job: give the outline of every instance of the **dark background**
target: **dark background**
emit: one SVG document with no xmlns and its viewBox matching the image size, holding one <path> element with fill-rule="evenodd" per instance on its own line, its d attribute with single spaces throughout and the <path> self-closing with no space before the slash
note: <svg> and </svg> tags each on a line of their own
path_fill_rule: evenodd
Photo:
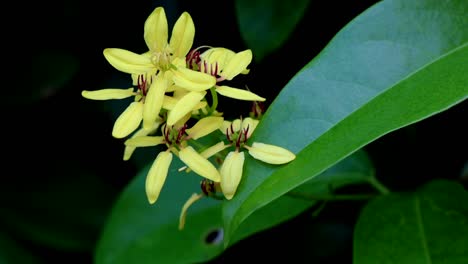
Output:
<svg viewBox="0 0 468 264">
<path fill-rule="evenodd" d="M 94 246 L 109 209 L 119 193 L 137 172 L 138 162 L 122 161 L 122 141 L 110 137 L 112 126 L 121 105 L 88 100 L 80 96 L 82 90 L 94 90 L 115 86 L 123 88 L 129 84 L 125 75 L 118 72 L 109 65 L 102 55 L 103 48 L 116 47 L 142 53 L 146 49 L 143 37 L 143 24 L 150 12 L 158 5 L 165 7 L 170 27 L 184 10 L 190 13 L 197 29 L 194 46 L 207 44 L 226 47 L 236 51 L 246 49 L 237 26 L 234 1 L 81 1 L 75 0 L 55 3 L 49 2 L 18 3 L 10 9 L 14 18 L 6 23 L 4 61 L 8 70 L 4 76 L 3 114 L 4 152 L 4 171 L 1 186 L 0 234 L 12 240 L 43 263 L 91 263 Z M 413 189 L 433 178 L 459 179 L 466 159 L 466 130 L 461 121 L 467 118 L 466 102 L 435 116 L 387 135 L 365 147 L 375 165 L 379 179 L 392 190 L 404 190 Z M 308 263 L 307 259 L 315 258 L 315 263 L 351 263 L 352 232 L 355 221 L 364 202 L 329 202 L 318 218 L 312 218 L 310 211 L 280 226 L 251 237 L 229 249 L 211 263 L 222 263 L 247 260 L 262 260 L 268 257 L 287 259 L 300 263 Z M 282 48 L 259 63 L 251 63 L 251 74 L 247 78 L 247 84 L 270 103 L 293 75 L 315 56 L 342 27 L 376 1 L 344 1 L 311 1 L 304 18 Z M 248 105 L 226 103 L 224 109 L 226 117 L 231 117 L 241 109 L 248 109 Z M 59 242 L 49 237 L 64 237 L 71 243 Z M 93 215 L 93 221 L 85 220 L 83 215 Z M 296 243 L 306 238 L 308 243 Z M 20 260 L 7 263 L 24 263 Z"/>
</svg>

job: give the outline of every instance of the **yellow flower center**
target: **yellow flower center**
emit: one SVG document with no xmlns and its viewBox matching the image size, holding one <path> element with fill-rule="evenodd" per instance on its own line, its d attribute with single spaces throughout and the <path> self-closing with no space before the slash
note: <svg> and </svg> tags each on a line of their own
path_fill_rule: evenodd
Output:
<svg viewBox="0 0 468 264">
<path fill-rule="evenodd" d="M 174 126 L 168 127 L 166 123 L 163 128 L 163 135 L 165 139 L 166 145 L 169 147 L 174 146 L 176 147 L 182 145 L 183 147 L 186 143 L 185 144 L 185 139 L 186 135 L 185 132 L 187 128 L 187 124 L 185 124 L 181 127 L 177 129 L 177 128 L 172 127 Z"/>
<path fill-rule="evenodd" d="M 246 128 L 242 128 L 238 131 L 235 131 L 232 124 L 231 125 L 230 127 L 226 129 L 226 136 L 229 142 L 235 144 L 237 150 L 238 150 L 245 144 L 248 139 L 249 131 L 249 127 L 247 126 Z"/>
<path fill-rule="evenodd" d="M 171 60 L 171 55 L 168 51 L 164 51 L 162 52 L 153 52 L 151 56 L 151 62 L 160 70 L 165 71 L 170 70 L 172 58 Z"/>
</svg>

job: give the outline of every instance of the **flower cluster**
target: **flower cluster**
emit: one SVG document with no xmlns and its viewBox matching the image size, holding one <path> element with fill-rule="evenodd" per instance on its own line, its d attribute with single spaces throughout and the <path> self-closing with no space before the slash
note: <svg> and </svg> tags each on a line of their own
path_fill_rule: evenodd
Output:
<svg viewBox="0 0 468 264">
<path fill-rule="evenodd" d="M 133 97 L 132 101 L 116 120 L 111 134 L 116 138 L 126 138 L 123 160 L 129 160 L 136 148 L 160 145 L 165 145 L 168 149 L 158 153 L 148 173 L 146 181 L 146 193 L 150 205 L 156 202 L 164 184 L 174 155 L 178 157 L 186 166 L 180 170 L 192 171 L 203 177 L 202 184 L 202 194 L 193 194 L 181 209 L 180 228 L 184 225 L 186 212 L 189 206 L 203 197 L 220 197 L 212 194 L 220 193 L 228 200 L 232 199 L 241 180 L 245 156 L 242 150 L 246 149 L 253 158 L 272 164 L 284 164 L 296 158 L 293 153 L 281 147 L 255 142 L 249 145 L 248 141 L 258 124 L 262 111 L 261 103 L 266 99 L 248 90 L 231 87 L 225 84 L 240 74 L 249 74 L 248 67 L 252 60 L 252 50 L 235 52 L 225 48 L 204 46 L 192 49 L 195 32 L 195 27 L 190 15 L 186 11 L 180 16 L 173 27 L 171 36 L 168 42 L 168 25 L 164 9 L 158 6 L 147 19 L 144 25 L 144 39 L 148 48 L 147 52 L 140 54 L 117 48 L 108 48 L 104 50 L 104 56 L 113 67 L 122 72 L 129 74 L 132 80 L 132 87 L 125 89 L 105 89 L 93 91 L 82 90 L 82 97 L 94 100 L 107 100 Z M 224 120 L 223 113 L 218 111 L 218 94 L 226 97 L 253 102 L 253 109 L 251 117 L 230 121 Z M 200 152 L 193 143 L 202 137 L 222 131 L 226 139 Z M 210 158 L 216 154 L 219 158 L 219 164 L 211 163 Z M 227 147 L 233 149 L 226 154 Z"/>
</svg>

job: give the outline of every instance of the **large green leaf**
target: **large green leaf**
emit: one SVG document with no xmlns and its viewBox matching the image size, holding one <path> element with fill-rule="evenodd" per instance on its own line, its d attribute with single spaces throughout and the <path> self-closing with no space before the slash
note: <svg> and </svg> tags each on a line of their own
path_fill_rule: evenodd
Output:
<svg viewBox="0 0 468 264">
<path fill-rule="evenodd" d="M 334 191 L 340 188 L 348 185 L 366 183 L 373 184 L 375 180 L 374 169 L 365 151 L 360 150 L 347 158 L 336 164 L 319 175 L 312 178 L 289 192 L 290 195 L 297 196 L 309 197 L 311 198 L 316 197 L 317 199 L 329 197 L 334 195 Z"/>
<path fill-rule="evenodd" d="M 467 250 L 468 246 L 468 198 L 468 192 L 459 184 L 443 180 L 436 180 L 427 184 L 417 191 L 409 193 L 396 193 L 380 197 L 370 202 L 362 211 L 355 228 L 354 239 L 354 264 L 361 264 L 370 263 L 401 264 L 409 263 L 414 264 L 440 264 L 444 263 L 457 264 L 466 263 L 468 258 Z"/>
<path fill-rule="evenodd" d="M 236 0 L 236 6 L 237 16 L 240 32 L 248 47 L 251 48 L 255 55 L 254 59 L 259 61 L 269 54 L 283 45 L 291 34 L 307 9 L 310 0 L 294 0 L 290 1 L 276 0 Z"/>
<path fill-rule="evenodd" d="M 253 212 L 308 180 L 365 145 L 387 133 L 435 114 L 467 98 L 468 92 L 468 16 L 468 1 L 441 1 L 435 0 L 413 1 L 396 0 L 380 2 L 362 14 L 347 25 L 316 58 L 307 65 L 291 80 L 272 104 L 251 140 L 280 145 L 298 153 L 296 160 L 283 167 L 268 166 L 250 159 L 246 159 L 245 175 L 234 198 L 223 205 L 223 215 L 226 234 L 226 243 L 239 225 Z"/>
<path fill-rule="evenodd" d="M 187 174 L 178 172 L 178 168 L 183 165 L 176 157 L 173 162 L 165 184 L 158 200 L 154 206 L 150 206 L 145 198 L 144 184 L 148 168 L 142 170 L 122 194 L 115 205 L 104 229 L 96 250 L 95 260 L 97 264 L 111 263 L 115 264 L 122 263 L 197 263 L 211 259 L 223 252 L 222 238 L 216 243 L 207 243 L 205 240 L 211 231 L 222 231 L 221 202 L 210 199 L 203 199 L 192 206 L 188 212 L 186 227 L 183 231 L 178 231 L 177 227 L 181 208 L 186 199 L 194 192 L 200 192 L 200 177 L 192 173 Z M 315 204 L 316 200 L 305 200 L 287 196 L 283 196 L 254 213 L 251 218 L 244 222 L 232 242 L 234 242 L 280 223 L 293 217 Z M 344 160 L 323 174 L 320 181 L 307 183 L 309 187 L 301 188 L 301 193 L 306 194 L 318 188 L 323 189 L 331 185 L 339 186 L 344 182 L 360 182 L 371 177 L 373 169 L 365 153 L 359 152 Z"/>
</svg>

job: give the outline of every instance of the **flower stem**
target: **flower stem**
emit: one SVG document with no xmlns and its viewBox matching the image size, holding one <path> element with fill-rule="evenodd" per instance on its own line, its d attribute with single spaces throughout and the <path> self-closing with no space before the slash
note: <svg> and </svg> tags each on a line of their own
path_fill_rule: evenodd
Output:
<svg viewBox="0 0 468 264">
<path fill-rule="evenodd" d="M 385 195 L 390 193 L 390 190 L 380 182 L 379 182 L 375 176 L 371 177 L 370 177 L 368 181 L 372 186 L 382 194 Z"/>
<path fill-rule="evenodd" d="M 216 110 L 218 103 L 217 93 L 216 90 L 215 86 L 214 86 L 210 88 L 210 91 L 212 99 L 212 105 L 211 105 L 209 113 L 211 114 L 212 113 Z"/>
</svg>

